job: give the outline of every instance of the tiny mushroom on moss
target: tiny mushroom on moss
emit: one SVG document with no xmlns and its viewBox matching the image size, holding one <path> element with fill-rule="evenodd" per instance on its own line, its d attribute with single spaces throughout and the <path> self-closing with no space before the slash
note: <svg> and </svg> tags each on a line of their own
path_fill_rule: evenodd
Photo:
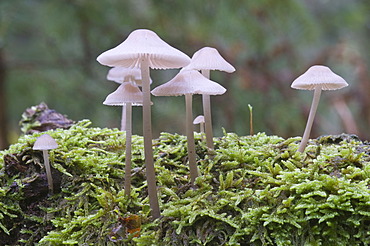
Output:
<svg viewBox="0 0 370 246">
<path fill-rule="evenodd" d="M 320 98 L 321 92 L 323 90 L 336 90 L 348 86 L 347 82 L 343 78 L 331 71 L 331 69 L 325 66 L 319 65 L 314 65 L 296 79 L 292 83 L 291 87 L 295 89 L 308 90 L 314 90 L 314 95 L 308 119 L 304 133 L 300 144 L 298 150 L 300 153 L 304 152 L 306 146 L 309 138 L 312 126 L 317 109 Z"/>
<path fill-rule="evenodd" d="M 204 140 L 204 135 L 205 131 L 204 128 L 205 130 L 204 126 L 205 122 L 204 117 L 203 115 L 199 115 L 194 119 L 193 123 L 194 125 L 199 124 L 201 139 L 203 142 Z"/>
<path fill-rule="evenodd" d="M 149 199 L 151 209 L 151 213 L 154 219 L 160 217 L 160 212 L 157 191 L 154 165 L 152 143 L 151 111 L 150 88 L 150 68 L 157 69 L 161 69 L 180 68 L 189 64 L 191 60 L 187 55 L 163 41 L 155 32 L 145 29 L 137 29 L 130 33 L 126 40 L 117 46 L 104 52 L 97 57 L 97 61 L 104 65 L 113 67 L 117 66 L 131 68 L 136 67 L 141 69 L 143 100 L 143 124 L 144 146 L 144 150 L 146 171 Z"/>
<path fill-rule="evenodd" d="M 123 82 L 113 93 L 109 94 L 103 103 L 104 105 L 117 106 L 121 106 L 125 105 L 125 110 L 126 140 L 125 163 L 125 179 L 124 183 L 125 195 L 129 196 L 131 191 L 131 160 L 132 128 L 132 106 L 142 106 L 143 99 L 143 95 L 141 91 L 137 85 L 131 82 Z"/>
<path fill-rule="evenodd" d="M 231 73 L 235 71 L 235 68 L 223 58 L 220 54 L 217 49 L 210 47 L 204 47 L 199 50 L 193 54 L 190 64 L 183 68 L 183 70 L 200 70 L 204 76 L 208 79 L 210 79 L 210 70 L 217 70 L 226 72 Z M 205 120 L 205 124 L 206 140 L 208 148 L 212 149 L 214 148 L 213 143 L 213 135 L 212 124 L 210 95 L 202 95 L 203 108 L 203 112 Z"/>
<path fill-rule="evenodd" d="M 58 147 L 58 145 L 54 139 L 49 135 L 48 134 L 44 134 L 39 137 L 36 140 L 33 147 L 33 150 L 42 150 L 43 154 L 44 164 L 46 172 L 48 185 L 49 191 L 52 194 L 54 190 L 53 185 L 53 181 L 52 177 L 51 168 L 49 161 L 49 155 L 48 150 L 54 149 Z"/>
<path fill-rule="evenodd" d="M 204 133 L 204 124 L 205 122 L 204 117 L 203 115 L 199 115 L 194 119 L 193 124 L 199 124 L 200 126 L 200 132 L 203 133 Z"/>
<path fill-rule="evenodd" d="M 196 165 L 195 145 L 194 138 L 193 124 L 192 105 L 192 95 L 195 94 L 220 95 L 225 93 L 226 89 L 217 83 L 210 80 L 203 76 L 202 74 L 195 70 L 184 70 L 179 72 L 173 79 L 168 82 L 164 84 L 159 86 L 152 90 L 152 94 L 156 96 L 176 96 L 185 95 L 186 111 L 186 127 L 187 141 L 189 164 L 191 182 L 193 185 L 195 180 L 198 175 L 198 169 Z"/>
</svg>

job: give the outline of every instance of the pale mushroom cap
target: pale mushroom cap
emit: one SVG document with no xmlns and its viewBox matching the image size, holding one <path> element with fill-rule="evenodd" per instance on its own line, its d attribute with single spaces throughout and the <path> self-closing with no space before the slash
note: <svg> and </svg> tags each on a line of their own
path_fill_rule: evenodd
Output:
<svg viewBox="0 0 370 246">
<path fill-rule="evenodd" d="M 141 59 L 143 56 L 147 56 L 149 63 L 149 67 L 156 69 L 179 68 L 185 66 L 190 63 L 190 59 L 187 55 L 163 41 L 155 32 L 145 29 L 138 29 L 129 34 L 128 38 L 116 47 L 106 51 L 97 57 L 98 62 L 104 65 L 113 67 L 118 66 L 131 68 L 135 67 L 140 68 L 141 64 Z"/>
<path fill-rule="evenodd" d="M 317 87 L 320 86 L 322 90 L 334 90 L 342 88 L 348 86 L 347 82 L 343 78 L 331 71 L 331 69 L 325 66 L 319 65 L 315 65 L 310 67 L 307 71 L 294 80 L 291 87 L 295 89 L 309 90 L 313 90 Z"/>
<path fill-rule="evenodd" d="M 220 54 L 217 49 L 210 47 L 204 47 L 193 54 L 190 64 L 183 68 L 183 70 L 215 70 L 224 71 L 230 73 L 234 72 L 235 68 L 223 58 Z"/>
<path fill-rule="evenodd" d="M 203 115 L 199 115 L 194 119 L 193 124 L 196 124 L 205 123 L 205 120 Z"/>
<path fill-rule="evenodd" d="M 47 150 L 54 149 L 58 147 L 58 145 L 54 139 L 49 135 L 48 134 L 44 134 L 37 138 L 37 139 L 34 144 L 33 149 L 36 150 Z"/>
<path fill-rule="evenodd" d="M 136 83 L 137 80 L 141 81 L 141 70 L 138 68 L 115 67 L 114 67 L 109 70 L 106 79 L 107 77 L 107 80 L 113 81 L 118 83 L 129 82 L 131 81 Z"/>
<path fill-rule="evenodd" d="M 142 86 L 141 70 L 138 68 L 115 67 L 114 67 L 108 71 L 107 78 L 107 80 L 113 81 L 120 84 L 124 82 L 135 82 L 138 86 Z M 150 84 L 152 84 L 152 80 L 150 78 Z"/>
<path fill-rule="evenodd" d="M 103 103 L 104 105 L 117 106 L 122 106 L 127 103 L 131 103 L 134 105 L 142 105 L 143 101 L 143 94 L 139 88 L 138 87 L 138 86 L 130 82 L 123 82 L 115 91 L 108 95 Z"/>
<path fill-rule="evenodd" d="M 197 94 L 216 95 L 220 95 L 226 93 L 226 89 L 219 84 L 210 80 L 206 78 L 199 72 L 195 70 L 185 70 L 179 72 L 173 79 L 168 82 L 164 84 L 159 86 L 152 90 L 152 94 L 155 96 L 178 96 L 188 94 Z"/>
</svg>

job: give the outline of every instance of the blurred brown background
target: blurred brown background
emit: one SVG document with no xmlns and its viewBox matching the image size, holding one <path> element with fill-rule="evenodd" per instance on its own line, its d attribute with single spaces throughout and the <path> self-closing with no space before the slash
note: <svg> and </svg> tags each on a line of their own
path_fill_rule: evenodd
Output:
<svg viewBox="0 0 370 246">
<path fill-rule="evenodd" d="M 24 110 L 29 107 L 43 102 L 74 120 L 91 119 L 95 127 L 119 127 L 121 108 L 104 106 L 102 102 L 108 94 L 116 89 L 118 85 L 105 79 L 109 68 L 100 65 L 95 59 L 100 53 L 119 44 L 135 29 L 146 28 L 155 31 L 162 39 L 191 56 L 196 51 L 205 46 L 215 47 L 238 70 L 232 74 L 212 71 L 211 78 L 229 90 L 225 95 L 212 97 L 215 136 L 222 136 L 222 129 L 242 135 L 249 134 L 249 113 L 248 104 L 253 105 L 254 131 L 286 137 L 302 135 L 312 98 L 312 92 L 290 89 L 291 82 L 315 63 L 328 66 L 347 81 L 350 86 L 339 91 L 323 92 L 311 137 L 316 137 L 322 134 L 355 133 L 363 139 L 370 139 L 370 76 L 369 72 L 370 62 L 370 5 L 368 0 L 261 0 L 257 1 L 239 0 L 180 1 L 170 0 L 102 0 L 98 1 L 84 0 L 1 0 L 0 5 L 0 150 L 15 142 L 20 133 L 18 123 Z M 153 97 L 153 125 L 155 138 L 162 131 L 185 133 L 184 120 L 185 114 L 183 97 Z M 171 79 L 179 70 L 151 71 L 153 81 L 152 88 Z M 141 134 L 141 108 L 134 108 L 134 133 Z M 201 97 L 194 96 L 194 117 L 201 112 Z"/>
</svg>

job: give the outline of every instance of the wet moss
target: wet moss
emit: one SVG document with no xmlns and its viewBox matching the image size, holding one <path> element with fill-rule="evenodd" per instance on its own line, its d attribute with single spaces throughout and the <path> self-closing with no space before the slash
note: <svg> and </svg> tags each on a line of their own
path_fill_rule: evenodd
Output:
<svg viewBox="0 0 370 246">
<path fill-rule="evenodd" d="M 154 221 L 150 218 L 149 201 L 147 196 L 143 154 L 143 139 L 139 136 L 133 136 L 132 160 L 133 164 L 131 197 L 124 196 L 123 186 L 125 149 L 125 133 L 114 129 L 91 128 L 89 120 L 83 120 L 68 129 L 58 129 L 47 132 L 59 143 L 59 148 L 49 152 L 53 168 L 55 194 L 48 195 L 42 155 L 30 148 L 41 133 L 24 136 L 7 150 L 0 152 L 0 241 L 5 245 L 102 245 L 370 245 L 370 145 L 351 135 L 326 136 L 310 142 L 304 154 L 296 152 L 300 138 L 285 139 L 260 133 L 252 136 L 241 136 L 225 132 L 223 137 L 215 139 L 215 151 L 209 151 L 198 133 L 195 137 L 199 171 L 201 175 L 196 181 L 196 188 L 190 185 L 185 136 L 163 132 L 159 138 L 153 141 L 156 172 L 162 217 Z M 140 228 L 140 236 L 136 231 Z"/>
</svg>

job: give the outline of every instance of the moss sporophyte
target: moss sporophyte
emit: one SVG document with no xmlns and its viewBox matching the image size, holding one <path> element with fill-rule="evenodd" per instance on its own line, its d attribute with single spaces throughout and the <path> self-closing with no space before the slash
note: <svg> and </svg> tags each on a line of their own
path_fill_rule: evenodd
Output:
<svg viewBox="0 0 370 246">
<path fill-rule="evenodd" d="M 22 137 L 8 149 L 0 152 L 0 241 L 2 245 L 104 245 L 370 245 L 370 215 L 370 145 L 350 135 L 326 136 L 310 141 L 304 153 L 297 152 L 300 137 L 285 139 L 260 133 L 250 136 L 239 136 L 233 133 L 225 133 L 221 138 L 214 138 L 214 151 L 210 154 L 205 142 L 201 140 L 201 134 L 195 133 L 195 146 L 199 175 L 195 182 L 196 189 L 190 185 L 189 168 L 187 164 L 187 144 L 185 136 L 167 133 L 163 133 L 153 141 L 154 166 L 156 171 L 159 201 L 162 216 L 154 221 L 151 215 L 145 174 L 143 137 L 132 135 L 132 154 L 131 197 L 124 195 L 125 157 L 125 133 L 115 129 L 89 127 L 90 121 L 84 120 L 75 124 L 69 129 L 58 129 L 45 132 L 55 139 L 59 146 L 50 152 L 54 189 L 54 195 L 48 194 L 48 185 L 41 152 L 31 149 L 36 139 L 44 133 L 36 133 Z"/>
</svg>

